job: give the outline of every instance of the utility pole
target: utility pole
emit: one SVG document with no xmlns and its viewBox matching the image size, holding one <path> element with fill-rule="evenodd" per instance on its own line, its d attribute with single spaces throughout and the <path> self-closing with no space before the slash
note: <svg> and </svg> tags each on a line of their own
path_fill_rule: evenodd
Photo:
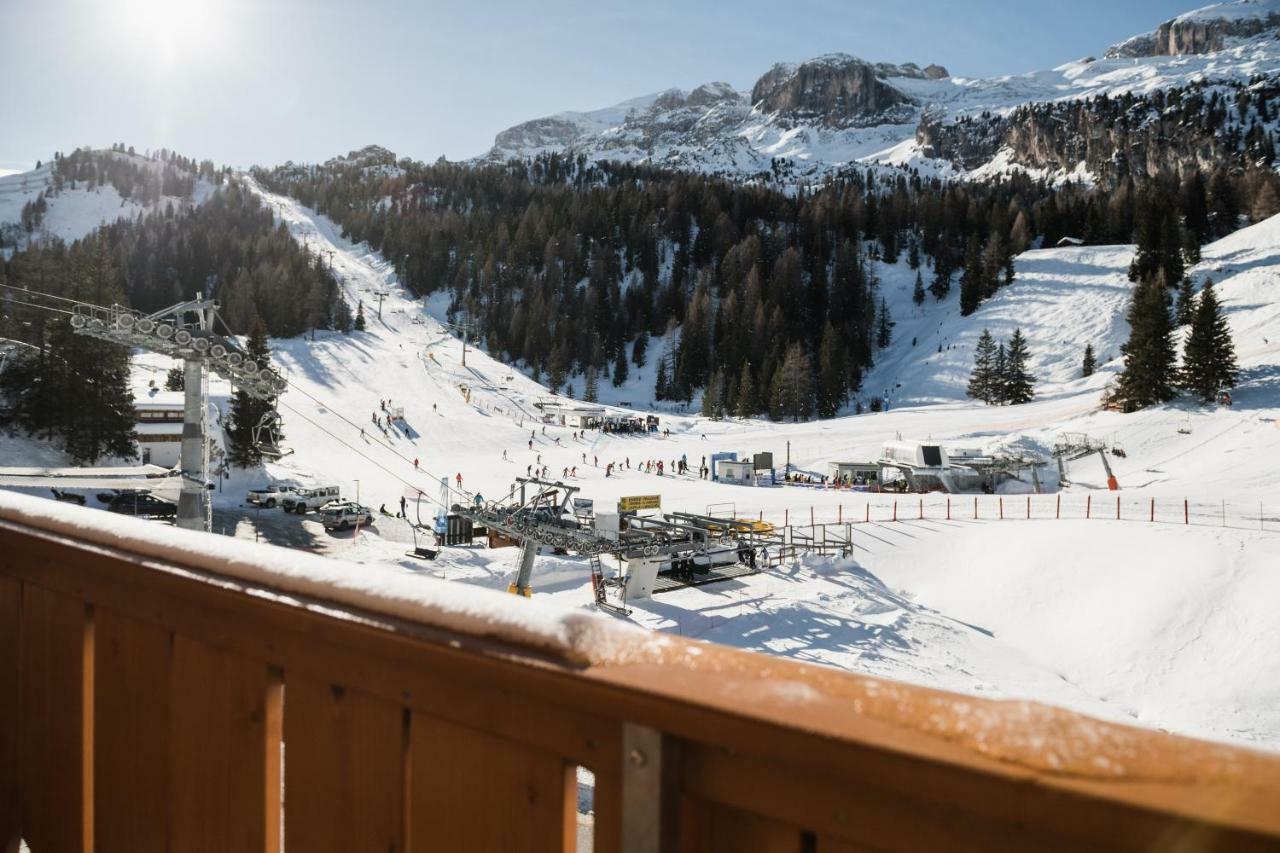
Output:
<svg viewBox="0 0 1280 853">
<path fill-rule="evenodd" d="M 786 454 L 785 473 L 789 475 L 790 467 L 790 442 L 789 439 L 786 443 Z"/>
<path fill-rule="evenodd" d="M 381 321 L 381 310 L 383 301 L 388 294 L 384 291 L 379 291 L 375 294 L 378 300 L 377 317 Z"/>
</svg>

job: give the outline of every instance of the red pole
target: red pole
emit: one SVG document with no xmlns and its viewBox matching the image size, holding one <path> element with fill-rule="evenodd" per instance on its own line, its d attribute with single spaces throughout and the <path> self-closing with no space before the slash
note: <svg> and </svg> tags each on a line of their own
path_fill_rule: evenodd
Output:
<svg viewBox="0 0 1280 853">
<path fill-rule="evenodd" d="M 897 507 L 898 503 L 896 499 L 893 503 L 893 515 L 892 519 L 895 523 L 897 520 Z"/>
<path fill-rule="evenodd" d="M 1116 508 L 1116 519 L 1120 521 L 1120 511 L 1121 513 L 1120 504 L 1120 496 L 1117 495 Z"/>
<path fill-rule="evenodd" d="M 1155 517 L 1155 501 L 1154 496 L 1151 500 L 1151 506 L 1150 521 L 1154 523 Z"/>
<path fill-rule="evenodd" d="M 1189 503 L 1187 499 L 1184 499 L 1184 525 L 1189 525 Z"/>
<path fill-rule="evenodd" d="M 1003 520 L 1004 516 L 1003 515 L 1003 498 L 1002 496 L 998 498 L 999 506 L 999 519 Z"/>
<path fill-rule="evenodd" d="M 1061 496 L 1060 492 L 1057 496 L 1056 505 L 1055 515 L 1055 519 L 1060 519 L 1061 501 Z"/>
<path fill-rule="evenodd" d="M 1091 495 L 1088 495 L 1086 501 L 1086 519 L 1090 518 L 1091 510 Z"/>
</svg>

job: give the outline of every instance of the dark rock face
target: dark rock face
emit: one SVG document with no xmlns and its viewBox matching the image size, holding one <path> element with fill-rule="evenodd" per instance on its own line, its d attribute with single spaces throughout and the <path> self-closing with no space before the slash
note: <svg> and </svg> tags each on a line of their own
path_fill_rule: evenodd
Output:
<svg viewBox="0 0 1280 853">
<path fill-rule="evenodd" d="M 777 65 L 760 78 L 752 89 L 751 100 L 764 112 L 782 114 L 794 120 L 806 121 L 836 128 L 883 121 L 887 114 L 915 104 L 911 98 L 880 78 L 882 71 L 875 66 L 851 57 L 827 57 L 797 65 Z"/>
<path fill-rule="evenodd" d="M 1230 20 L 1197 19 L 1181 21 L 1173 20 L 1164 22 L 1154 32 L 1132 38 L 1108 49 L 1106 58 L 1123 58 L 1201 54 L 1222 50 L 1228 38 L 1251 38 L 1267 32 L 1280 32 L 1280 14 L 1270 12 L 1264 15 Z"/>
<path fill-rule="evenodd" d="M 1017 109 L 1007 116 L 986 115 L 943 124 L 926 115 L 917 129 L 917 140 L 927 156 L 948 160 L 960 169 L 970 170 L 990 161 L 1001 149 L 1009 150 L 1013 163 L 1057 173 L 1070 172 L 1082 163 L 1103 187 L 1114 187 L 1127 178 L 1139 181 L 1164 171 L 1179 174 L 1195 168 L 1207 171 L 1224 163 L 1239 166 L 1263 163 L 1270 166 L 1275 156 L 1274 142 L 1258 129 L 1251 134 L 1241 133 L 1241 105 L 1265 103 L 1268 115 L 1280 108 L 1280 82 L 1261 86 L 1236 85 L 1236 95 L 1213 99 L 1197 88 L 1153 95 L 1035 104 Z"/>
<path fill-rule="evenodd" d="M 495 139 L 495 147 L 501 149 L 524 149 L 537 147 L 568 146 L 576 139 L 580 131 L 579 127 L 571 121 L 555 117 L 545 117 L 520 124 L 499 133 Z"/>
</svg>

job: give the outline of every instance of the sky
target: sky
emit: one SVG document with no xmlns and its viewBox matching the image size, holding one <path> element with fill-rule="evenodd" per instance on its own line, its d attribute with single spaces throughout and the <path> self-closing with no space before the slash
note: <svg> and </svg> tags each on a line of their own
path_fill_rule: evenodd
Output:
<svg viewBox="0 0 1280 853">
<path fill-rule="evenodd" d="M 1200 4 L 1193 0 L 961 0 L 737 0 L 733 3 L 677 0 L 584 1 L 558 0 L 0 0 L 0 79 L 11 81 L 0 103 L 0 171 L 27 168 L 61 150 L 123 142 L 142 150 L 169 148 L 185 155 L 240 167 L 321 160 L 372 143 L 420 160 L 469 158 L 486 152 L 497 132 L 523 121 L 567 109 L 594 109 L 655 91 L 721 80 L 745 90 L 772 64 L 841 51 L 872 61 L 940 63 L 959 76 L 989 76 L 1047 68 L 1087 55 L 1100 55 L 1109 45 Z"/>
</svg>

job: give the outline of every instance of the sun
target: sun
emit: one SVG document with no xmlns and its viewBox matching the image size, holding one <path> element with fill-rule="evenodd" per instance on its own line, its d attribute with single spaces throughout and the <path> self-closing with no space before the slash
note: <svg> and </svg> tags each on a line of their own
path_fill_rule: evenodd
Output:
<svg viewBox="0 0 1280 853">
<path fill-rule="evenodd" d="M 138 47 L 147 54 L 167 62 L 175 62 L 197 51 L 218 24 L 218 15 L 212 0 L 118 0 L 119 23 L 127 33 L 135 39 Z"/>
</svg>

